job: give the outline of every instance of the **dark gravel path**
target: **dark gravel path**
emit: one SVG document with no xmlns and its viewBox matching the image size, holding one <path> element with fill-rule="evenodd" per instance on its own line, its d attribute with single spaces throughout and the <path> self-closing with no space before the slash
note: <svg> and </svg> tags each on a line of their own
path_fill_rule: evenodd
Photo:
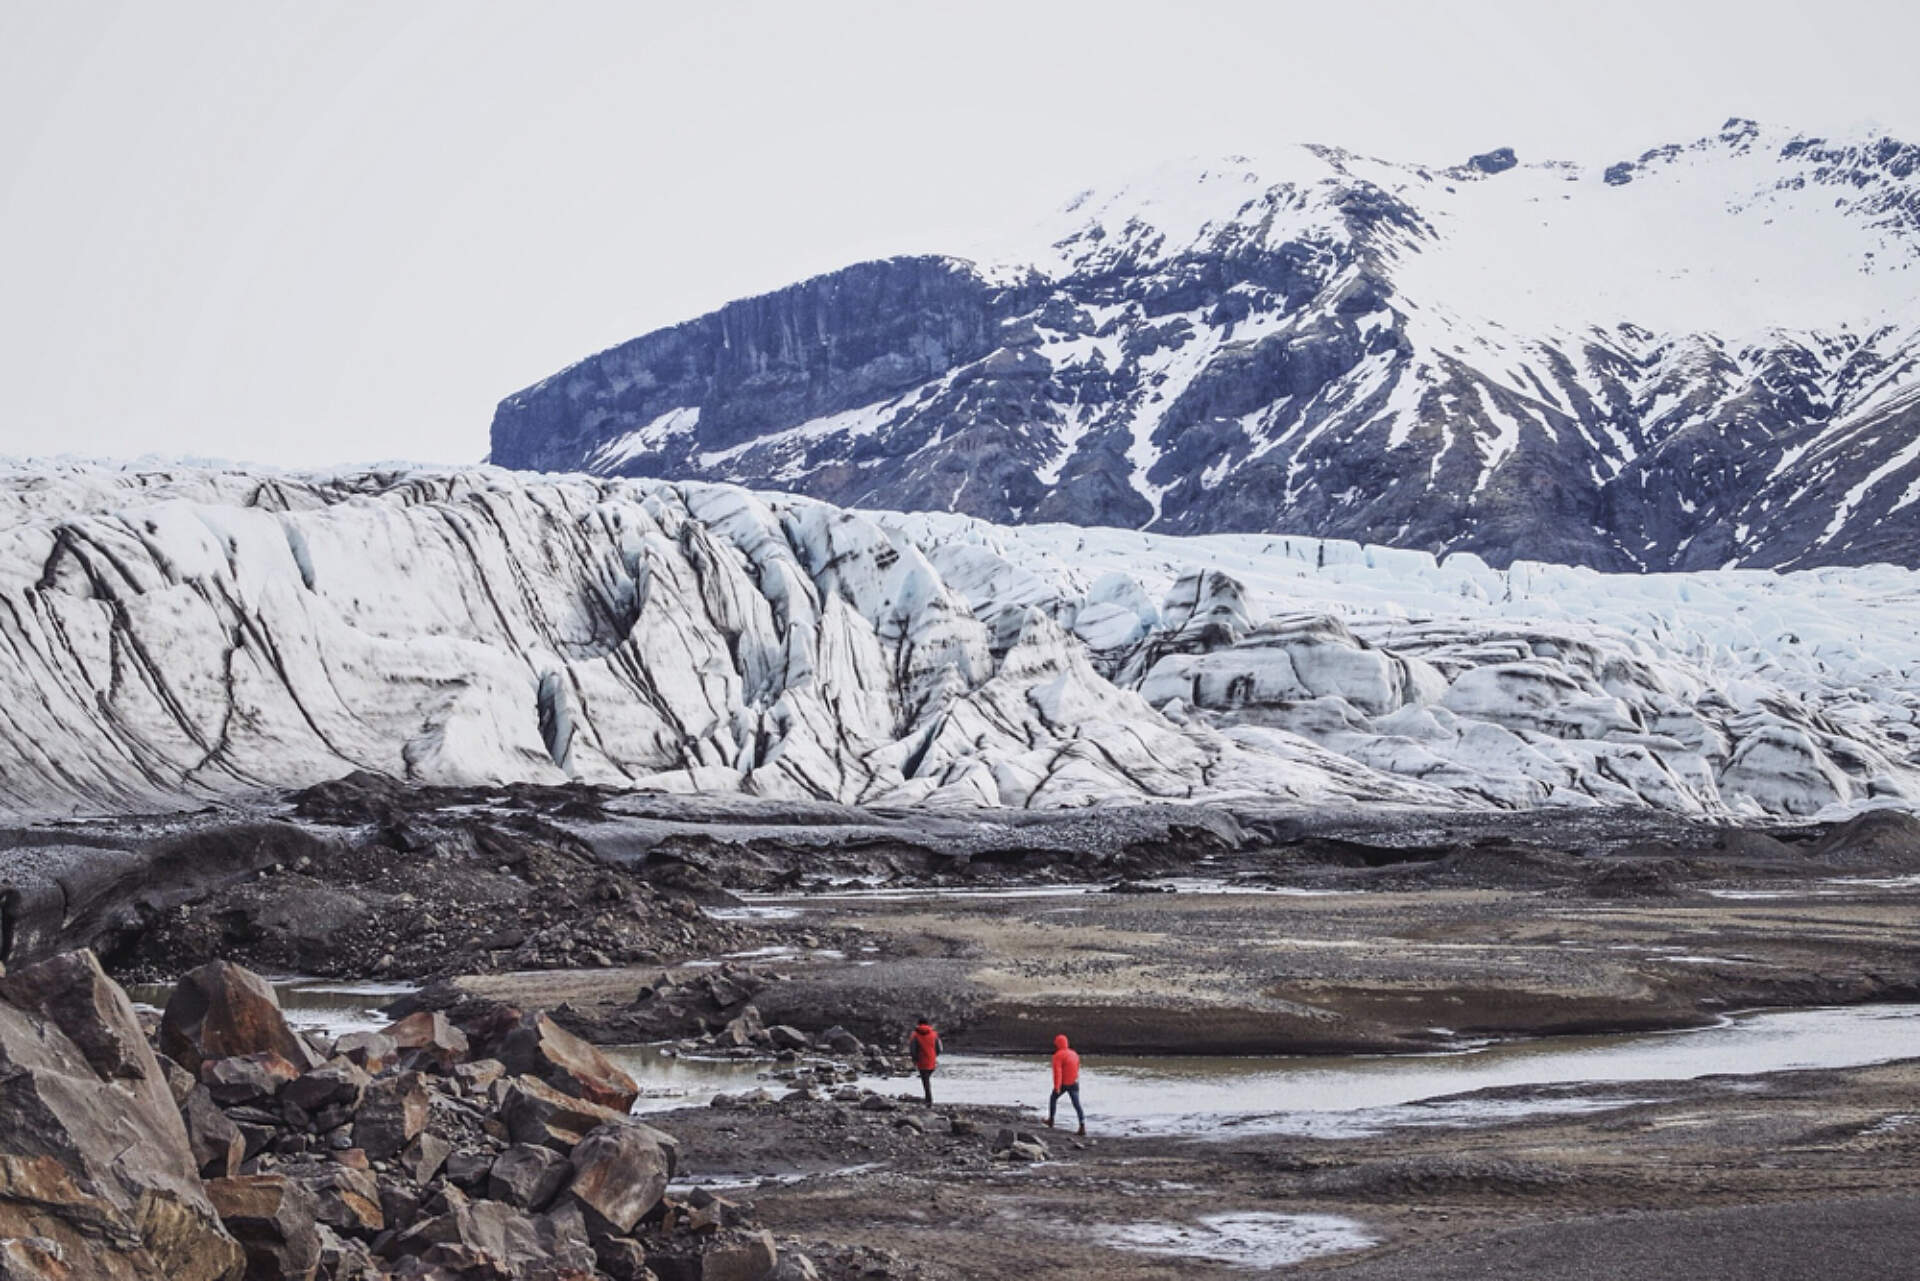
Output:
<svg viewBox="0 0 1920 1281">
<path fill-rule="evenodd" d="M 1346 1267 L 1315 1273 L 1345 1281 L 1479 1281 L 1484 1278 L 1551 1278 L 1555 1281 L 1892 1281 L 1920 1271 L 1920 1197 L 1900 1196 L 1615 1215 L 1530 1227 L 1473 1238 L 1448 1246 L 1414 1249 Z"/>
</svg>

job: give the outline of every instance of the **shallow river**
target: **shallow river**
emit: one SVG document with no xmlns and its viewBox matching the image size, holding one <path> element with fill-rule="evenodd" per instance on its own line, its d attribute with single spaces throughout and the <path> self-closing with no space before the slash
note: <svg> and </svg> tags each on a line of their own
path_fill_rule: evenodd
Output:
<svg viewBox="0 0 1920 1281">
<path fill-rule="evenodd" d="M 1920 1055 L 1920 1005 L 1880 1005 L 1752 1013 L 1734 1016 L 1713 1027 L 1685 1032 L 1538 1039 L 1433 1055 L 1272 1057 L 1268 1058 L 1086 1056 L 1081 1092 L 1091 1120 L 1107 1133 L 1279 1133 L 1333 1137 L 1368 1133 L 1400 1125 L 1460 1125 L 1540 1112 L 1620 1106 L 1618 1096 L 1599 1101 L 1564 1098 L 1447 1100 L 1443 1096 L 1500 1087 L 1648 1081 L 1861 1065 Z M 667 1055 L 651 1047 L 624 1047 L 609 1051 L 642 1085 L 641 1111 L 705 1104 L 718 1092 L 785 1087 L 762 1077 L 766 1064 Z M 948 1054 L 935 1081 L 938 1101 L 1016 1105 L 1044 1111 L 1050 1084 L 1045 1057 Z M 293 1021 L 334 1035 L 385 1023 L 374 1009 L 404 989 L 388 986 L 296 981 L 278 986 Z M 918 1091 L 911 1077 L 865 1082 L 882 1092 Z"/>
</svg>

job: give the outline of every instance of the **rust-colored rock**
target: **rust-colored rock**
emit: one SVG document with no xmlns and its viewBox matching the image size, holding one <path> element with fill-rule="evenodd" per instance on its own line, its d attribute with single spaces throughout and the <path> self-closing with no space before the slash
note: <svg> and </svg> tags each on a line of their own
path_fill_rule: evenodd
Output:
<svg viewBox="0 0 1920 1281">
<path fill-rule="evenodd" d="M 378 1183 L 370 1172 L 335 1163 L 291 1167 L 286 1174 L 307 1189 L 314 1196 L 316 1221 L 350 1237 L 370 1239 L 386 1226 Z"/>
<path fill-rule="evenodd" d="M 160 1049 L 189 1071 L 198 1073 L 203 1061 L 268 1052 L 277 1054 L 302 1071 L 321 1065 L 319 1056 L 287 1023 L 271 984 L 252 972 L 228 962 L 214 961 L 187 974 L 176 986 L 161 1017 Z"/>
<path fill-rule="evenodd" d="M 566 1195 L 600 1218 L 619 1235 L 627 1234 L 662 1199 L 674 1165 L 668 1151 L 648 1127 L 613 1123 L 597 1128 L 574 1147 L 570 1158 L 572 1174 Z"/>
<path fill-rule="evenodd" d="M 630 1111 L 640 1092 L 634 1080 L 591 1044 L 566 1031 L 543 1012 L 527 1013 L 500 1042 L 495 1054 L 510 1072 L 534 1076 L 565 1093 L 623 1113 Z"/>
<path fill-rule="evenodd" d="M 310 1191 L 284 1175 L 245 1176 L 208 1181 L 207 1194 L 230 1233 L 239 1241 L 246 1254 L 246 1281 L 311 1281 L 320 1262 L 320 1240 L 316 1227 L 316 1200 Z"/>
<path fill-rule="evenodd" d="M 104 976 L 95 957 L 85 952 L 58 956 L 11 972 L 0 1002 L 0 1240 L 46 1241 L 29 1253 L 56 1254 L 87 1277 L 110 1281 L 230 1281 L 244 1264 L 239 1247 L 222 1228 L 201 1184 L 186 1127 L 160 1062 L 148 1046 L 126 993 Z"/>
<path fill-rule="evenodd" d="M 360 1107 L 355 1116 L 353 1136 L 355 1143 L 373 1160 L 389 1159 L 403 1151 L 425 1128 L 429 1109 L 429 1094 L 418 1073 L 407 1072 L 375 1081 L 366 1091 Z"/>
<path fill-rule="evenodd" d="M 452 1024 L 443 1012 L 422 1010 L 404 1017 L 384 1029 L 382 1034 L 391 1039 L 411 1066 L 433 1069 L 445 1073 L 467 1058 L 470 1049 L 467 1035 Z"/>
<path fill-rule="evenodd" d="M 533 1076 L 520 1076 L 495 1084 L 501 1098 L 498 1111 L 512 1141 L 517 1144 L 537 1144 L 565 1153 L 598 1126 L 625 1120 L 623 1113 L 565 1094 Z"/>
<path fill-rule="evenodd" d="M 334 1044 L 335 1055 L 345 1057 L 367 1072 L 377 1074 L 395 1063 L 399 1054 L 399 1048 L 392 1038 L 380 1032 L 364 1031 L 348 1033 Z"/>
</svg>

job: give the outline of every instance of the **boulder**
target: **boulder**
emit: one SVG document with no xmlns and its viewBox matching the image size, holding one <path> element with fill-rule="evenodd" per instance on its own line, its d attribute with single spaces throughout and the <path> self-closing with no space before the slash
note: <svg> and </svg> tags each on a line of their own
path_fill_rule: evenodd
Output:
<svg viewBox="0 0 1920 1281">
<path fill-rule="evenodd" d="M 537 1236 L 552 1262 L 561 1269 L 572 1268 L 590 1274 L 594 1266 L 596 1255 L 582 1211 L 578 1205 L 569 1201 L 533 1218 Z"/>
<path fill-rule="evenodd" d="M 457 1025 L 467 1034 L 472 1053 L 476 1058 L 496 1057 L 500 1046 L 507 1036 L 518 1028 L 525 1016 L 519 1008 L 500 1002 L 485 1001 L 475 1002 L 455 983 L 443 981 L 424 988 L 415 998 L 425 1002 L 430 996 L 436 999 L 420 1008 L 446 1008 L 441 1001 L 450 1002 Z"/>
<path fill-rule="evenodd" d="M 364 1031 L 349 1033 L 335 1042 L 334 1051 L 336 1055 L 345 1057 L 369 1073 L 378 1073 L 393 1065 L 400 1053 L 397 1043 L 391 1038 L 380 1032 Z"/>
<path fill-rule="evenodd" d="M 826 1030 L 821 1036 L 822 1043 L 835 1053 L 857 1057 L 863 1054 L 866 1048 L 856 1036 L 843 1027 L 837 1025 Z"/>
<path fill-rule="evenodd" d="M 160 1031 L 160 1049 L 189 1071 L 198 1072 L 203 1061 L 267 1052 L 276 1053 L 302 1071 L 319 1066 L 322 1059 L 287 1023 L 272 987 L 263 979 L 238 965 L 218 960 L 194 970 L 180 980 L 164 1008 Z"/>
<path fill-rule="evenodd" d="M 393 1041 L 410 1066 L 446 1073 L 469 1055 L 468 1035 L 451 1023 L 443 1012 L 422 1010 L 406 1016 L 384 1029 L 382 1034 Z"/>
<path fill-rule="evenodd" d="M 434 1214 L 393 1237 L 383 1251 L 391 1258 L 417 1257 L 423 1262 L 455 1270 L 450 1275 L 511 1278 L 538 1275 L 591 1275 L 595 1260 L 583 1219 L 576 1208 L 571 1214 L 546 1215 L 535 1219 L 514 1206 L 492 1201 L 471 1202 L 455 1190 L 435 1199 Z"/>
<path fill-rule="evenodd" d="M 177 1105 L 184 1106 L 188 1097 L 199 1084 L 198 1077 L 178 1065 L 164 1055 L 155 1056 L 167 1081 L 169 1089 Z"/>
<path fill-rule="evenodd" d="M 278 1096 L 281 1089 L 299 1076 L 299 1068 L 278 1053 L 268 1051 L 240 1056 L 203 1060 L 200 1069 L 200 1080 L 217 1103 L 224 1107 L 263 1106 Z"/>
<path fill-rule="evenodd" d="M 245 1141 L 239 1129 L 217 1105 L 205 1087 L 195 1084 L 180 1108 L 193 1161 L 201 1177 L 207 1179 L 230 1177 L 236 1173 L 247 1155 Z"/>
<path fill-rule="evenodd" d="M 775 1049 L 800 1051 L 810 1049 L 812 1045 L 811 1039 L 804 1033 L 788 1025 L 777 1025 L 767 1029 L 768 1036 Z"/>
<path fill-rule="evenodd" d="M 223 1228 L 201 1182 L 186 1126 L 158 1059 L 146 1042 L 131 1003 L 89 952 L 56 956 L 10 972 L 0 996 L 0 1241 L 47 1242 L 11 1250 L 24 1266 L 42 1256 L 62 1258 L 70 1269 L 85 1261 L 86 1275 L 109 1281 L 224 1281 L 237 1276 L 244 1262 L 240 1247 Z M 56 993 L 63 983 L 75 989 L 64 996 Z"/>
<path fill-rule="evenodd" d="M 780 1252 L 775 1266 L 768 1276 L 768 1281 L 821 1281 L 821 1275 L 817 1267 L 807 1255 L 793 1251 Z"/>
<path fill-rule="evenodd" d="M 367 1244 L 357 1239 L 342 1236 L 323 1223 L 317 1229 L 321 1244 L 320 1257 L 320 1274 L 332 1281 L 384 1281 L 382 1274 Z"/>
<path fill-rule="evenodd" d="M 427 1196 L 421 1189 L 395 1179 L 380 1179 L 378 1183 L 379 1199 L 381 1214 L 389 1229 L 396 1233 L 412 1226 L 420 1219 Z"/>
<path fill-rule="evenodd" d="M 445 1176 L 448 1180 L 471 1194 L 478 1194 L 484 1189 L 492 1167 L 498 1159 L 493 1152 L 462 1149 L 452 1152 L 447 1159 L 444 1169 Z"/>
<path fill-rule="evenodd" d="M 572 1175 L 572 1168 L 567 1158 L 547 1147 L 518 1142 L 496 1157 L 488 1173 L 486 1196 L 493 1200 L 505 1202 L 530 1211 L 542 1210 L 566 1184 Z"/>
<path fill-rule="evenodd" d="M 331 1162 L 288 1167 L 284 1173 L 307 1190 L 314 1197 L 316 1221 L 344 1236 L 369 1240 L 386 1227 L 379 1184 L 370 1172 Z"/>
<path fill-rule="evenodd" d="M 735 1203 L 715 1195 L 705 1188 L 695 1188 L 687 1198 L 686 1224 L 689 1231 L 696 1233 L 708 1233 L 739 1225 L 739 1208 Z"/>
<path fill-rule="evenodd" d="M 601 1125 L 623 1121 L 626 1114 L 565 1094 L 532 1076 L 521 1076 L 498 1084 L 502 1096 L 498 1112 L 512 1142 L 543 1145 L 563 1153 L 569 1151 L 588 1133 Z"/>
<path fill-rule="evenodd" d="M 158 1067 L 137 1022 L 125 1023 L 118 1016 L 119 1006 L 128 1000 L 123 990 L 106 976 L 93 952 L 79 951 L 57 955 L 0 977 L 0 997 L 21 1010 L 41 1016 L 66 1031 L 97 1075 L 103 1078 L 139 1079 L 150 1065 Z"/>
<path fill-rule="evenodd" d="M 422 1131 L 413 1138 L 394 1160 L 399 1170 L 416 1183 L 425 1184 L 437 1175 L 451 1153 L 453 1147 L 447 1140 L 428 1131 Z"/>
<path fill-rule="evenodd" d="M 617 1281 L 645 1281 L 655 1276 L 648 1267 L 646 1250 L 642 1244 L 628 1236 L 604 1236 L 592 1243 L 598 1270 Z"/>
<path fill-rule="evenodd" d="M 386 1160 L 398 1155 L 426 1128 L 430 1102 L 426 1086 L 418 1073 L 408 1072 L 377 1080 L 369 1086 L 355 1115 L 353 1137 L 356 1145 L 374 1160 Z"/>
<path fill-rule="evenodd" d="M 659 1141 L 658 1132 L 641 1125 L 615 1124 L 600 1126 L 584 1138 L 572 1151 L 567 1196 L 613 1229 L 616 1235 L 626 1235 L 662 1198 L 675 1165 L 671 1149 Z"/>
<path fill-rule="evenodd" d="M 300 1076 L 283 1087 L 280 1096 L 283 1104 L 291 1103 L 312 1114 L 319 1114 L 333 1107 L 340 1107 L 351 1113 L 359 1108 L 371 1083 L 368 1073 L 347 1057 L 337 1055 L 325 1064 Z"/>
<path fill-rule="evenodd" d="M 500 1041 L 494 1055 L 509 1072 L 536 1077 L 564 1093 L 625 1113 L 631 1110 L 640 1090 L 634 1080 L 592 1045 L 566 1031 L 542 1011 L 525 1015 Z"/>
<path fill-rule="evenodd" d="M 320 1261 L 320 1240 L 316 1227 L 317 1204 L 312 1192 L 284 1175 L 270 1174 L 211 1180 L 206 1192 L 230 1233 L 239 1241 L 245 1252 L 247 1281 L 307 1281 L 315 1275 Z"/>
<path fill-rule="evenodd" d="M 506 1066 L 496 1059 L 488 1058 L 459 1064 L 453 1069 L 453 1076 L 463 1090 L 470 1094 L 478 1094 L 483 1092 L 496 1081 L 506 1076 Z"/>
<path fill-rule="evenodd" d="M 269 1149 L 281 1135 L 279 1128 L 272 1124 L 236 1119 L 235 1125 L 243 1140 L 244 1150 L 244 1160 L 251 1160 Z"/>
<path fill-rule="evenodd" d="M 778 1266 L 779 1256 L 770 1232 L 732 1232 L 722 1238 L 694 1247 L 679 1248 L 669 1252 L 657 1252 L 649 1256 L 648 1263 L 660 1281 L 768 1281 Z"/>
</svg>

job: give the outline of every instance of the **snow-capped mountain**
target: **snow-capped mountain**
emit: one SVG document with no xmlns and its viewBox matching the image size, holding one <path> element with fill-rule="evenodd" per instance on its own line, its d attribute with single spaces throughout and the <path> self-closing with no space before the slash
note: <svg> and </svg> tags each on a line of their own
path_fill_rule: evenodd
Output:
<svg viewBox="0 0 1920 1281">
<path fill-rule="evenodd" d="M 191 468 L 145 471 L 70 466 L 0 468 L 0 806 L 16 816 L 202 804 L 369 770 L 425 783 L 564 782 L 898 805 L 1052 807 L 1156 799 L 1461 807 L 1611 804 L 1695 814 L 1795 815 L 1920 799 L 1920 573 L 1896 568 L 1625 574 L 1367 547 L 1353 542 L 1258 535 L 1178 536 L 1054 525 L 1001 527 L 950 514 L 873 514 L 705 483 L 522 476 L 498 469 L 300 475 Z"/>
<path fill-rule="evenodd" d="M 1026 248 L 982 258 L 922 257 L 863 263 L 619 345 L 504 400 L 492 425 L 492 462 L 513 468 L 729 481 L 808 494 L 843 504 L 1179 532 L 1276 531 L 1418 548 L 1631 570 L 1920 561 L 1920 148 L 1884 138 L 1811 140 L 1734 119 L 1714 136 L 1611 164 L 1527 163 L 1500 149 L 1447 169 L 1390 163 L 1314 146 L 1269 160 L 1168 167 L 1128 186 L 1080 196 Z"/>
</svg>

